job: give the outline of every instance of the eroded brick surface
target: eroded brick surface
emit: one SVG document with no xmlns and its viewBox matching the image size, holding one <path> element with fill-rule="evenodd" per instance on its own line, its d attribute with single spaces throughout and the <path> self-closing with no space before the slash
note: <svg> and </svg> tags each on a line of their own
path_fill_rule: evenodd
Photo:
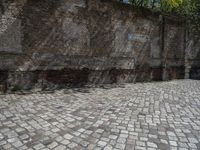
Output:
<svg viewBox="0 0 200 150">
<path fill-rule="evenodd" d="M 12 94 L 6 95 L 0 95 L 0 149 L 39 150 L 46 150 L 53 149 L 57 150 L 74 149 L 80 150 L 83 149 L 96 150 L 100 149 L 111 150 L 124 149 L 128 150 L 139 149 L 146 149 L 150 150 L 165 149 L 195 150 L 200 149 L 200 81 L 188 80 L 181 80 L 177 81 L 152 83 L 136 84 L 128 84 L 116 87 L 108 86 L 101 88 L 68 89 L 56 91 L 52 93 L 38 93 L 23 95 Z"/>
</svg>

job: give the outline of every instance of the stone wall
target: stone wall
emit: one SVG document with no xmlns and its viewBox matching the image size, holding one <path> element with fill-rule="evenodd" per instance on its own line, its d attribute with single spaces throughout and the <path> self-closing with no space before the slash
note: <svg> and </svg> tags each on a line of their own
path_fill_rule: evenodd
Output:
<svg viewBox="0 0 200 150">
<path fill-rule="evenodd" d="M 186 69 L 185 74 L 186 78 L 196 79 L 200 79 L 200 38 L 199 36 L 195 36 L 189 32 L 187 34 L 186 48 L 185 55 L 186 56 L 185 63 L 185 67 Z"/>
<path fill-rule="evenodd" d="M 75 84 L 84 83 L 118 83 L 140 81 L 165 80 L 184 78 L 185 74 L 185 33 L 184 24 L 180 19 L 168 17 L 162 17 L 158 14 L 153 13 L 147 10 L 137 10 L 128 5 L 122 4 L 108 0 L 38 0 L 2 0 L 0 4 L 0 67 L 1 72 L 5 72 L 0 75 L 5 80 L 1 81 L 6 83 L 9 88 L 15 85 L 20 85 L 27 89 L 31 88 L 39 83 L 60 83 L 64 84 L 71 83 Z"/>
</svg>

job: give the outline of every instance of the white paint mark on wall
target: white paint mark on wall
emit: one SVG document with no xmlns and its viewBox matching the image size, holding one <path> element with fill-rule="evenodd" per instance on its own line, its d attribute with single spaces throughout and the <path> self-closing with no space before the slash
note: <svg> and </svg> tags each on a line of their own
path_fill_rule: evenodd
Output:
<svg viewBox="0 0 200 150">
<path fill-rule="evenodd" d="M 11 3 L 7 10 L 5 12 L 1 17 L 0 24 L 0 35 L 4 33 L 15 21 L 22 10 L 23 6 L 26 4 L 27 0 L 20 0 L 20 2 Z"/>
</svg>

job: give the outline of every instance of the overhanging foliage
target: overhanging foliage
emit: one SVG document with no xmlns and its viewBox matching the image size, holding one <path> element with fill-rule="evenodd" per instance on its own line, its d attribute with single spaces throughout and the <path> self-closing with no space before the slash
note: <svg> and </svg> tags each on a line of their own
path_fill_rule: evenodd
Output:
<svg viewBox="0 0 200 150">
<path fill-rule="evenodd" d="M 148 8 L 154 11 L 158 11 L 162 13 L 166 13 L 176 15 L 178 15 L 185 18 L 188 25 L 187 27 L 191 30 L 196 33 L 199 33 L 200 31 L 200 0 L 120 0 L 118 1 L 129 3 L 133 5 L 135 7 L 141 7 Z"/>
</svg>

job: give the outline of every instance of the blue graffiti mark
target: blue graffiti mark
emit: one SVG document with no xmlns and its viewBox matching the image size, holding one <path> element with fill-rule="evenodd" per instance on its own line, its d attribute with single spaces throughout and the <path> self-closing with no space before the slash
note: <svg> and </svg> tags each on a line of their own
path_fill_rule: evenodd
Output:
<svg viewBox="0 0 200 150">
<path fill-rule="evenodd" d="M 131 41 L 137 40 L 138 42 L 138 40 L 144 42 L 146 42 L 148 40 L 148 36 L 146 35 L 136 34 L 128 32 L 130 33 L 127 34 L 127 38 L 130 42 Z"/>
<path fill-rule="evenodd" d="M 133 40 L 134 37 L 133 33 L 128 33 L 128 40 Z"/>
<path fill-rule="evenodd" d="M 129 4 L 130 3 L 129 0 L 123 0 L 124 3 Z"/>
</svg>

